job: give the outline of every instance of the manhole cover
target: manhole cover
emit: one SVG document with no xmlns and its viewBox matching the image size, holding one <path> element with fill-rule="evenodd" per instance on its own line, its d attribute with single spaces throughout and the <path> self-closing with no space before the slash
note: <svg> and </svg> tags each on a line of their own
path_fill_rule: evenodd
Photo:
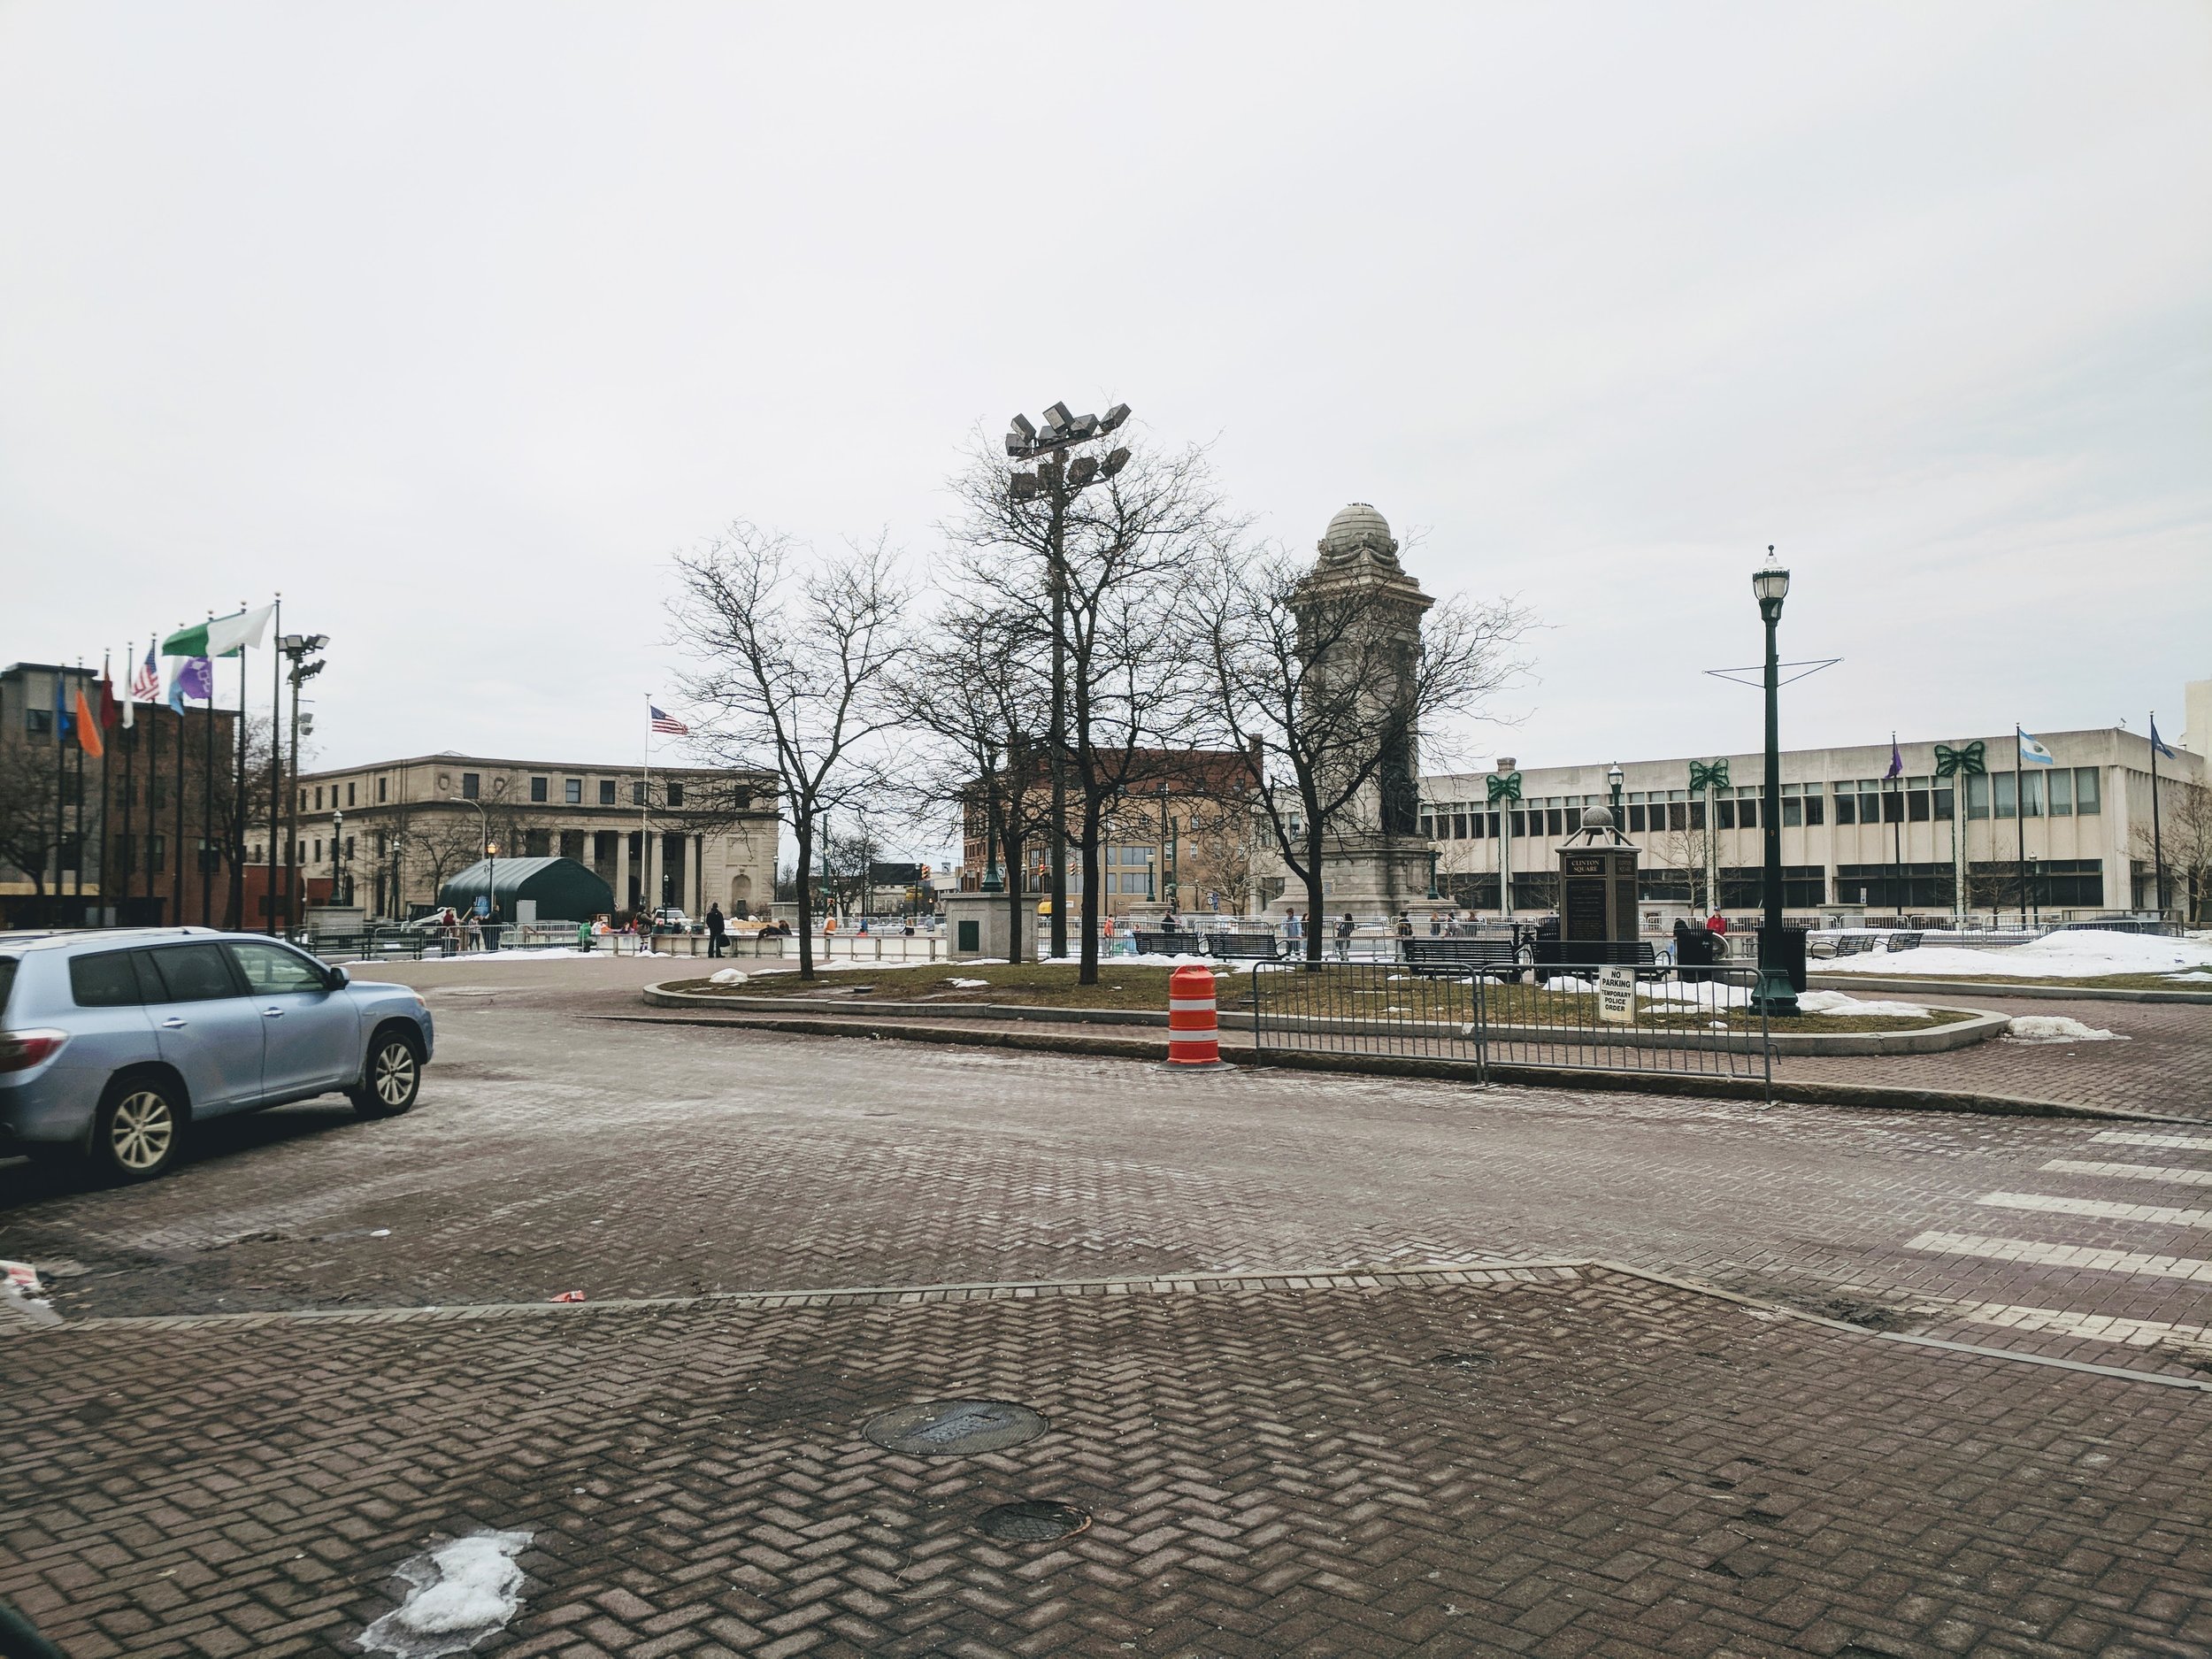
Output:
<svg viewBox="0 0 2212 1659">
<path fill-rule="evenodd" d="M 1092 1519 L 1086 1512 L 1058 1502 L 1031 1500 L 995 1506 L 979 1518 L 978 1528 L 987 1535 L 1003 1541 L 1030 1543 L 1051 1541 L 1069 1537 L 1087 1528 Z"/>
<path fill-rule="evenodd" d="M 865 1426 L 866 1438 L 887 1449 L 924 1455 L 957 1455 L 993 1451 L 1025 1443 L 1044 1432 L 1048 1424 L 1037 1412 L 1014 1402 L 958 1399 L 909 1407 L 879 1416 Z"/>
</svg>

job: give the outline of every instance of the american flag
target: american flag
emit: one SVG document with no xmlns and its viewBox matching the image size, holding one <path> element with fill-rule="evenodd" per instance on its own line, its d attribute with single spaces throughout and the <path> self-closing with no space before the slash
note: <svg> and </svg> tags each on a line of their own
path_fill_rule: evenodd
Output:
<svg viewBox="0 0 2212 1659">
<path fill-rule="evenodd" d="M 676 735 L 688 735 L 688 726 L 649 703 L 651 731 L 656 733 Z"/>
<path fill-rule="evenodd" d="M 158 700 L 160 686 L 154 649 L 150 644 L 146 657 L 133 675 L 127 695 L 131 701 L 151 703 Z"/>
</svg>

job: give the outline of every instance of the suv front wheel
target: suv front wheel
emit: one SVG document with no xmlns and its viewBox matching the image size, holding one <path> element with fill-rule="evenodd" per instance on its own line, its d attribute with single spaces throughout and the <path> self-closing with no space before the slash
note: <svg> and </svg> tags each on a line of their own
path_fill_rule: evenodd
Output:
<svg viewBox="0 0 2212 1659">
<path fill-rule="evenodd" d="M 165 1171 L 176 1158 L 181 1141 L 185 1114 L 180 1092 L 166 1079 L 138 1076 L 119 1079 L 110 1084 L 96 1116 L 91 1151 L 103 1171 L 127 1181 L 149 1180 Z"/>
<path fill-rule="evenodd" d="M 364 1118 L 381 1118 L 400 1116 L 411 1109 L 419 1096 L 421 1077 L 421 1061 L 418 1045 L 412 1038 L 400 1029 L 389 1028 L 379 1033 L 371 1044 L 365 1064 L 362 1085 L 348 1092 L 356 1112 Z"/>
</svg>

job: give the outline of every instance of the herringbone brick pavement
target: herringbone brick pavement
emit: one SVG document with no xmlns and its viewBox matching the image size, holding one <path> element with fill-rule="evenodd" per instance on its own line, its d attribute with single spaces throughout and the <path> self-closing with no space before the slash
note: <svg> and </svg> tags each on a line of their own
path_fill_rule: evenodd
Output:
<svg viewBox="0 0 2212 1659">
<path fill-rule="evenodd" d="M 75 1655 L 337 1654 L 394 1600 L 393 1567 L 442 1537 L 483 1527 L 532 1531 L 524 1613 L 480 1651 L 505 1655 L 2185 1655 L 2212 1653 L 2212 1396 L 2073 1371 L 1917 1350 L 1599 1272 L 1519 1285 L 1073 1295 L 897 1305 L 629 1312 L 586 1309 L 527 1317 L 50 1331 L 8 1345 L 12 1454 L 0 1469 L 0 1585 Z M 1019 1400 L 1048 1419 L 1041 1439 L 981 1457 L 918 1458 L 879 1449 L 859 1431 L 882 1409 L 958 1395 Z M 1058 1544 L 1003 1546 L 975 1530 L 985 1507 L 1016 1498 L 1056 1498 L 1091 1513 L 1090 1530 Z"/>
</svg>

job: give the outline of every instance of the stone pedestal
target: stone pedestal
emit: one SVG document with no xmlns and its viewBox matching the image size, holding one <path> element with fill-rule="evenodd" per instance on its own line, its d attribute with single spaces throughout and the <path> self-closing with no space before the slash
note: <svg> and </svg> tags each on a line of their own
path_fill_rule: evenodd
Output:
<svg viewBox="0 0 2212 1659">
<path fill-rule="evenodd" d="M 1639 848 L 1617 832 L 1609 808 L 1586 808 L 1579 828 L 1557 852 L 1561 895 L 1558 961 L 1577 965 L 1635 961 L 1641 922 L 1638 896 Z"/>
<path fill-rule="evenodd" d="M 1348 911 L 1363 925 L 1379 918 L 1389 922 L 1404 911 L 1425 927 L 1431 913 L 1446 914 L 1455 908 L 1447 897 L 1430 898 L 1431 850 L 1414 841 L 1368 833 L 1325 837 L 1322 856 L 1325 915 L 1333 919 Z M 1288 880 L 1283 894 L 1267 905 L 1265 914 L 1279 920 L 1288 910 L 1307 911 L 1307 893 L 1302 882 Z"/>
<path fill-rule="evenodd" d="M 1004 962 L 1009 956 L 1009 920 L 1006 895 L 962 891 L 945 895 L 942 900 L 949 960 L 995 959 Z"/>
</svg>

